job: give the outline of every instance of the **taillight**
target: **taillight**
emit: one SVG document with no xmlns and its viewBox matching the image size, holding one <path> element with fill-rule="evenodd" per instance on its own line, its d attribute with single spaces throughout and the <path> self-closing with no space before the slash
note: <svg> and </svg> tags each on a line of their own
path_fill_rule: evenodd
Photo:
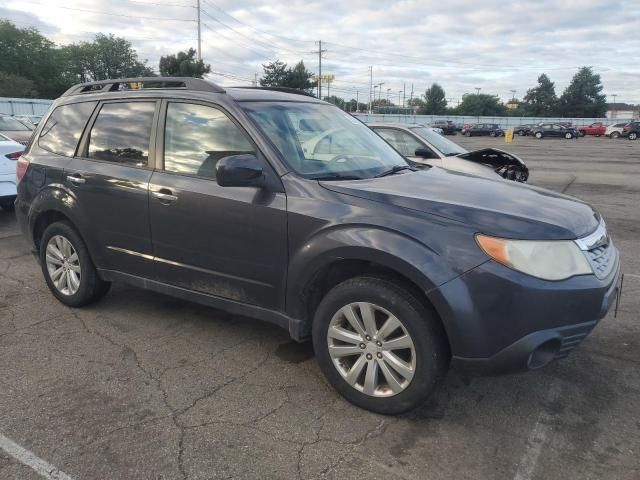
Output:
<svg viewBox="0 0 640 480">
<path fill-rule="evenodd" d="M 19 183 L 24 176 L 27 171 L 29 164 L 29 159 L 23 156 L 20 156 L 17 161 L 16 172 L 17 183 L 18 181 Z"/>
<path fill-rule="evenodd" d="M 5 157 L 11 160 L 16 160 L 21 156 L 23 152 L 21 151 L 17 152 L 10 153 L 5 155 Z"/>
</svg>

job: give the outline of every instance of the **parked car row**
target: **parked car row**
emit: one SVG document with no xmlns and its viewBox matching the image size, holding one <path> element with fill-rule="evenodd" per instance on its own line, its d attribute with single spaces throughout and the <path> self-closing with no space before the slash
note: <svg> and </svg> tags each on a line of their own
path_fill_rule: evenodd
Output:
<svg viewBox="0 0 640 480">
<path fill-rule="evenodd" d="M 596 122 L 589 125 L 575 127 L 570 123 L 549 123 L 525 124 L 514 127 L 514 134 L 522 136 L 534 136 L 537 138 L 552 137 L 575 138 L 586 136 L 605 136 L 611 138 L 627 137 L 632 140 L 637 139 L 638 134 L 637 130 L 639 121 L 616 123 L 608 126 L 602 122 Z"/>
<path fill-rule="evenodd" d="M 7 137 L 24 145 L 26 145 L 35 127 L 27 122 L 20 121 L 15 117 L 7 115 L 0 115 L 0 133 Z"/>
</svg>

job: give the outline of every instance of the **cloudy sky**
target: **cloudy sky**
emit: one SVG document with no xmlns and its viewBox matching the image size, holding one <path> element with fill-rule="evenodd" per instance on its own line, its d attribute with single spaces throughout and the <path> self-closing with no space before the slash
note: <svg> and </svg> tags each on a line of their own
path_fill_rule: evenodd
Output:
<svg viewBox="0 0 640 480">
<path fill-rule="evenodd" d="M 600 75 L 610 102 L 617 93 L 616 102 L 640 103 L 640 0 L 618 0 L 612 3 L 599 0 L 484 0 L 480 3 L 469 0 L 428 1 L 424 0 L 377 1 L 371 0 L 272 0 L 268 2 L 253 0 L 202 0 L 202 51 L 204 60 L 212 65 L 213 79 L 224 84 L 249 84 L 264 63 L 277 59 L 293 64 L 302 58 L 310 70 L 318 71 L 317 39 L 323 41 L 323 72 L 336 75 L 331 91 L 339 96 L 369 100 L 369 65 L 373 66 L 373 84 L 383 83 L 382 92 L 397 102 L 399 91 L 405 89 L 408 99 L 413 84 L 414 95 L 420 95 L 433 81 L 441 84 L 454 105 L 462 94 L 476 89 L 508 99 L 515 89 L 518 99 L 536 83 L 537 76 L 546 72 L 556 84 L 556 91 L 560 95 L 579 66 L 591 65 Z M 96 32 L 112 33 L 129 39 L 143 58 L 156 70 L 159 56 L 197 45 L 196 0 L 63 0 L 4 0 L 0 10 L 0 18 L 8 18 L 21 27 L 34 26 L 59 44 L 90 40 Z"/>
</svg>

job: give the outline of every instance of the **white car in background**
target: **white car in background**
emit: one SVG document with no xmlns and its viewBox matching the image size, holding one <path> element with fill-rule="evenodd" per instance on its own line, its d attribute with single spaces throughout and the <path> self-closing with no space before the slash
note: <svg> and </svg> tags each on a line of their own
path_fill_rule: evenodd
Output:
<svg viewBox="0 0 640 480">
<path fill-rule="evenodd" d="M 618 138 L 620 137 L 624 127 L 628 122 L 622 122 L 624 123 L 619 123 L 610 125 L 606 127 L 605 136 L 606 136 L 610 138 Z"/>
<path fill-rule="evenodd" d="M 14 207 L 14 202 L 17 194 L 16 185 L 16 165 L 17 161 L 24 149 L 23 145 L 11 139 L 4 135 L 0 134 L 0 207 L 6 211 L 12 211 Z"/>
</svg>

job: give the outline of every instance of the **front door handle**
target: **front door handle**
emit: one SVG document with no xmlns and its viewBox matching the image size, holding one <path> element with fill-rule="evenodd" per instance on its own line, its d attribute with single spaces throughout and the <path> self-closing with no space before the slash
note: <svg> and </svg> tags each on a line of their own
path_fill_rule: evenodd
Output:
<svg viewBox="0 0 640 480">
<path fill-rule="evenodd" d="M 76 184 L 82 184 L 86 183 L 86 179 L 78 175 L 69 175 L 66 177 L 69 182 Z"/>
<path fill-rule="evenodd" d="M 175 201 L 179 198 L 177 196 L 172 194 L 172 192 L 166 189 L 163 189 L 159 191 L 152 192 L 152 195 L 162 203 L 170 203 Z"/>
</svg>

